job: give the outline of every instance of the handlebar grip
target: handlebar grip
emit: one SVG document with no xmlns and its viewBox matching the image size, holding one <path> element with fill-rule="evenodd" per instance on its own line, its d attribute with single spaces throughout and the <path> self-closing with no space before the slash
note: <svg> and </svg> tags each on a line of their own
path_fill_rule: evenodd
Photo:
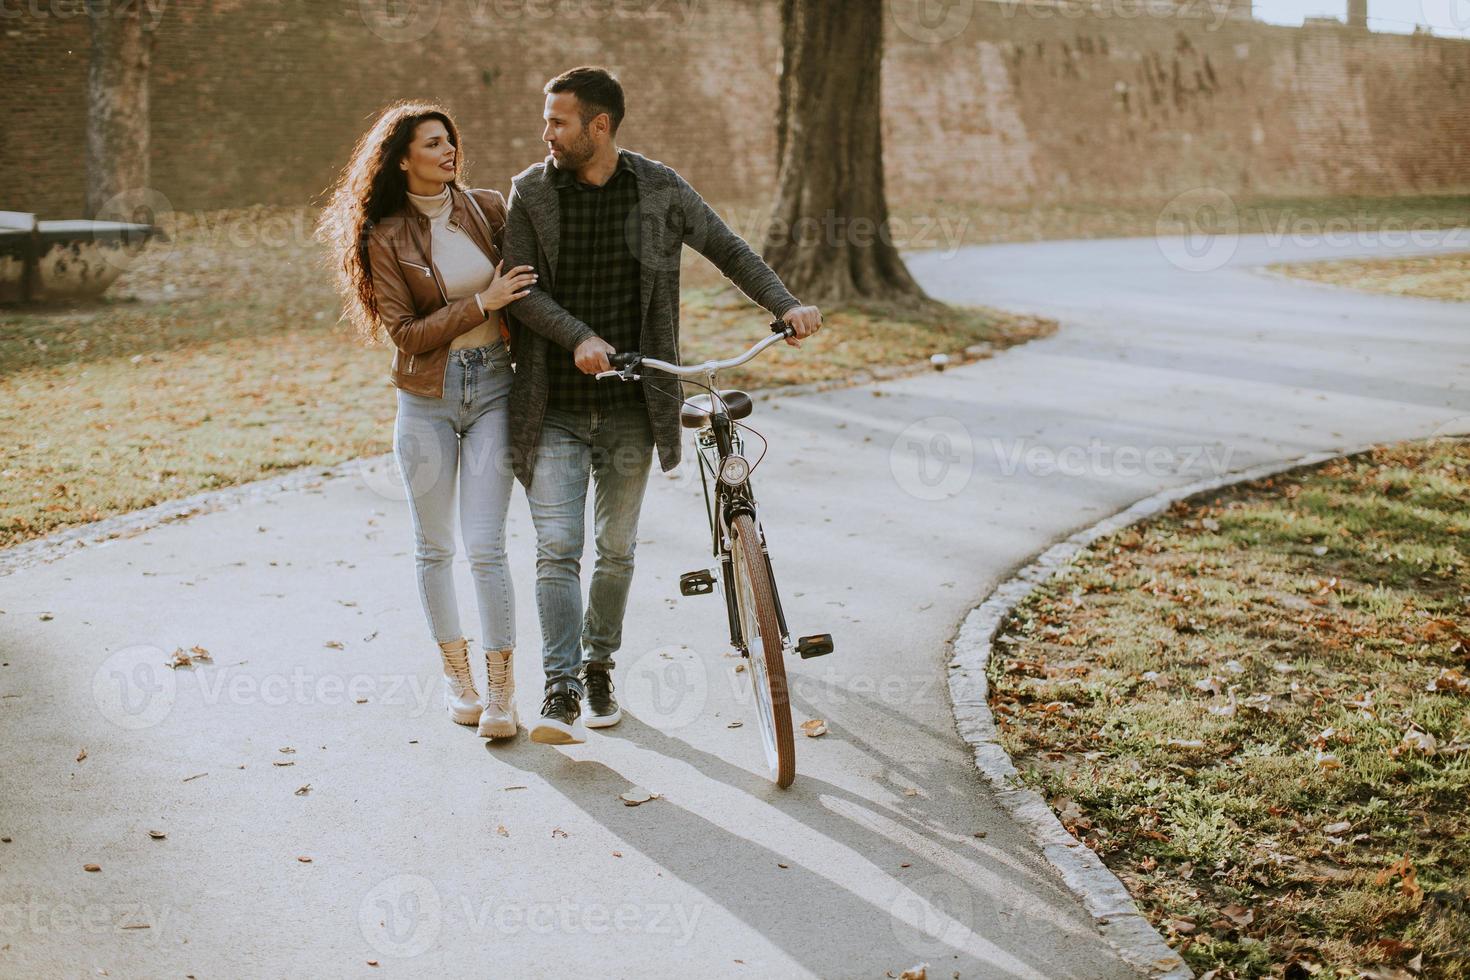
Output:
<svg viewBox="0 0 1470 980">
<path fill-rule="evenodd" d="M 642 356 L 640 353 L 632 352 L 615 353 L 608 356 L 609 363 L 614 369 L 621 370 L 634 366 L 641 360 Z"/>
<path fill-rule="evenodd" d="M 771 321 L 770 327 L 771 333 L 786 333 L 791 329 L 788 324 L 781 320 Z"/>
</svg>

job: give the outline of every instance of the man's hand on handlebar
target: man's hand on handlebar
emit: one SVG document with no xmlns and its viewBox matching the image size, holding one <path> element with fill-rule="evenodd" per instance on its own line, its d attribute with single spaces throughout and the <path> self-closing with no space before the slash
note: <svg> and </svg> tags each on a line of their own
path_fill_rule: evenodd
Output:
<svg viewBox="0 0 1470 980">
<path fill-rule="evenodd" d="M 583 373 L 593 375 L 612 370 L 607 356 L 616 353 L 615 348 L 600 337 L 593 336 L 578 345 L 574 352 L 575 364 Z"/>
<path fill-rule="evenodd" d="M 822 318 L 819 308 L 815 306 L 799 306 L 789 311 L 784 315 L 783 320 L 793 330 L 793 335 L 788 337 L 786 342 L 792 346 L 800 347 L 800 340 L 816 333 L 822 327 Z"/>
</svg>

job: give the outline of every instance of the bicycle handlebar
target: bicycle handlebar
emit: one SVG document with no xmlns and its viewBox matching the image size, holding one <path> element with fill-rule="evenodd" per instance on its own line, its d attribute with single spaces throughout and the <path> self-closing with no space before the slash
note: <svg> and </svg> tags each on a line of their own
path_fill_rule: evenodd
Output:
<svg viewBox="0 0 1470 980">
<path fill-rule="evenodd" d="M 783 321 L 773 321 L 771 325 L 772 335 L 759 341 L 742 354 L 732 358 L 721 360 L 709 360 L 697 365 L 683 366 L 652 358 L 647 358 L 636 352 L 613 353 L 607 359 L 614 369 L 596 374 L 596 378 L 617 377 L 624 380 L 630 380 L 630 373 L 642 364 L 677 376 L 694 377 L 744 364 L 774 344 L 795 334 L 793 329 Z"/>
</svg>

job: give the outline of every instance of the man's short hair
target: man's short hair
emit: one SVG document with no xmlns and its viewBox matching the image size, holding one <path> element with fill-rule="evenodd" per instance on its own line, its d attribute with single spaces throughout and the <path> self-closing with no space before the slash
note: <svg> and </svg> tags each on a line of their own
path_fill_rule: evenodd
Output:
<svg viewBox="0 0 1470 980">
<path fill-rule="evenodd" d="M 625 111 L 624 91 L 618 79 L 604 68 L 592 66 L 580 66 L 562 73 L 547 83 L 543 92 L 550 94 L 569 92 L 575 95 L 579 102 L 581 122 L 586 126 L 597 114 L 608 113 L 612 135 L 616 135 Z"/>
</svg>

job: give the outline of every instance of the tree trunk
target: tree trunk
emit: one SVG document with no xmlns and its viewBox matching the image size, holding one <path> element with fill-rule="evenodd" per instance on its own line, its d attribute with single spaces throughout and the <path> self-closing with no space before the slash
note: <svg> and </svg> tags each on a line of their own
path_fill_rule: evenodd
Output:
<svg viewBox="0 0 1470 980">
<path fill-rule="evenodd" d="M 929 301 L 906 268 L 893 241 L 884 191 L 880 106 L 883 23 L 883 0 L 783 0 L 783 70 L 780 82 L 777 127 L 779 169 L 776 199 L 762 254 L 802 302 L 830 305 L 867 301 L 918 303 Z"/>
<path fill-rule="evenodd" d="M 88 81 L 87 165 L 85 210 L 87 218 L 121 218 L 118 195 L 128 192 L 142 192 L 149 185 L 149 72 L 154 34 L 143 23 L 144 3 L 121 4 L 104 0 L 86 0 L 92 44 Z"/>
</svg>

